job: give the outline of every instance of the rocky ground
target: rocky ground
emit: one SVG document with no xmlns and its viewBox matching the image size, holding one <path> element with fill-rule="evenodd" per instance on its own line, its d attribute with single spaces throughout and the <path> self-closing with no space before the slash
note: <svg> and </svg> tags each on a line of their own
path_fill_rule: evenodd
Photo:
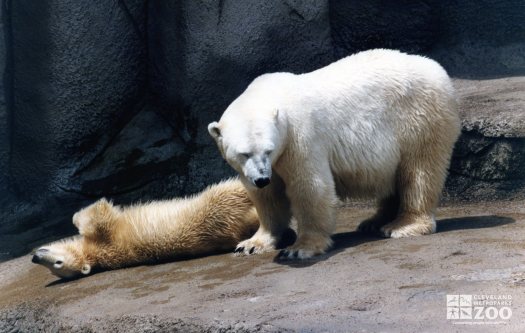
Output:
<svg viewBox="0 0 525 333">
<path fill-rule="evenodd" d="M 300 262 L 276 262 L 274 253 L 250 257 L 234 257 L 231 253 L 151 266 L 143 266 L 99 273 L 82 279 L 65 282 L 53 277 L 45 268 L 32 264 L 28 255 L 0 264 L 0 332 L 69 331 L 155 332 L 159 331 L 208 332 L 224 331 L 241 332 L 253 331 L 266 332 L 298 331 L 305 332 L 453 332 L 474 331 L 523 332 L 525 312 L 525 200 L 446 206 L 439 209 L 437 234 L 407 239 L 383 239 L 366 237 L 354 231 L 359 221 L 372 213 L 372 208 L 360 203 L 349 204 L 340 210 L 334 250 L 317 260 Z M 463 324 L 469 320 L 447 320 L 446 294 L 507 295 L 512 296 L 512 317 L 507 320 L 472 320 L 473 326 Z"/>
</svg>

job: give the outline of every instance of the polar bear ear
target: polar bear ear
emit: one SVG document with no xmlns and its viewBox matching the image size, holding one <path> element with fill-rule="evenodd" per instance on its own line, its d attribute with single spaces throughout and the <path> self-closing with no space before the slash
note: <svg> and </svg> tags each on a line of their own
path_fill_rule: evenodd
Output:
<svg viewBox="0 0 525 333">
<path fill-rule="evenodd" d="M 87 275 L 91 272 L 91 266 L 88 264 L 84 264 L 82 267 L 81 272 L 82 274 Z"/>
<path fill-rule="evenodd" d="M 113 205 L 111 201 L 109 201 L 104 197 L 100 199 L 95 203 L 96 212 L 100 214 L 109 214 L 113 209 Z"/>
<path fill-rule="evenodd" d="M 110 202 L 104 197 L 101 198 L 94 203 L 99 206 L 104 206 L 110 204 Z"/>
<path fill-rule="evenodd" d="M 220 125 L 216 122 L 213 122 L 208 125 L 208 130 L 211 136 L 216 140 L 221 137 L 221 132 L 219 126 Z"/>
</svg>

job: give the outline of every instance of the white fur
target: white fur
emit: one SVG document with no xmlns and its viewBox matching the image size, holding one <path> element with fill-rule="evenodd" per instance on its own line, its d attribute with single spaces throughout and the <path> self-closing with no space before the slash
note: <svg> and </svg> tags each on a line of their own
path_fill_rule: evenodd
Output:
<svg viewBox="0 0 525 333">
<path fill-rule="evenodd" d="M 219 122 L 210 124 L 209 130 L 229 164 L 239 172 L 256 205 L 261 221 L 261 228 L 266 228 L 268 233 L 278 233 L 284 228 L 275 224 L 285 224 L 286 207 L 269 208 L 269 201 L 285 200 L 280 192 L 286 191 L 294 215 L 298 221 L 298 240 L 292 248 L 300 253 L 322 253 L 331 243 L 328 236 L 333 232 L 335 220 L 334 207 L 338 197 L 357 196 L 370 196 L 380 199 L 395 195 L 401 196 L 400 217 L 404 232 L 391 232 L 395 236 L 420 234 L 428 231 L 417 231 L 406 221 L 414 219 L 426 224 L 429 220 L 442 187 L 453 145 L 459 133 L 459 120 L 454 108 L 454 94 L 451 82 L 444 69 L 433 60 L 396 51 L 379 49 L 359 53 L 340 60 L 328 66 L 307 74 L 274 73 L 260 76 L 227 109 Z M 272 176 L 272 187 L 275 179 L 281 178 L 285 185 L 280 189 L 255 189 L 254 178 Z M 270 163 L 275 175 L 261 166 L 260 160 Z M 244 247 L 257 243 L 258 232 Z M 265 234 L 265 244 L 269 243 Z"/>
</svg>

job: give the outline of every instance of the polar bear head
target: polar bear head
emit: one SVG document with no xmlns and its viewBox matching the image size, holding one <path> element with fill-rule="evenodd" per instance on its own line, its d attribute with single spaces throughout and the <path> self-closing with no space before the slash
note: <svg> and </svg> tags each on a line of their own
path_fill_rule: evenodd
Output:
<svg viewBox="0 0 525 333">
<path fill-rule="evenodd" d="M 73 215 L 73 224 L 79 229 L 79 235 L 71 238 L 58 241 L 38 248 L 33 254 L 32 262 L 47 267 L 53 274 L 62 278 L 73 278 L 78 276 L 87 275 L 92 272 L 92 268 L 96 269 L 99 265 L 99 258 L 108 254 L 107 250 L 111 248 L 112 235 L 110 226 L 116 224 L 121 215 L 121 207 L 113 205 L 110 201 L 103 198 L 90 205 L 82 209 Z"/>
<path fill-rule="evenodd" d="M 218 122 L 209 123 L 208 130 L 215 141 L 223 157 L 240 175 L 244 182 L 261 189 L 270 183 L 272 174 L 272 167 L 281 154 L 283 149 L 284 138 L 286 131 L 283 119 L 281 119 L 279 109 L 260 112 L 242 112 L 234 101 Z"/>
<path fill-rule="evenodd" d="M 35 251 L 32 260 L 32 262 L 48 268 L 51 272 L 53 274 L 59 277 L 68 279 L 84 275 L 90 274 L 91 270 L 91 266 L 83 256 L 82 242 L 81 237 L 75 237 L 63 240 L 41 247 Z"/>
<path fill-rule="evenodd" d="M 265 74 L 256 78 L 241 95 L 230 104 L 219 121 L 210 123 L 208 127 L 209 132 L 216 142 L 223 157 L 240 175 L 241 179 L 245 185 L 260 188 L 264 187 L 270 183 L 272 175 L 272 168 L 281 156 L 287 142 L 288 124 L 286 110 L 294 107 L 293 100 L 294 93 L 297 89 L 293 83 L 296 79 L 294 74 L 281 72 Z"/>
</svg>

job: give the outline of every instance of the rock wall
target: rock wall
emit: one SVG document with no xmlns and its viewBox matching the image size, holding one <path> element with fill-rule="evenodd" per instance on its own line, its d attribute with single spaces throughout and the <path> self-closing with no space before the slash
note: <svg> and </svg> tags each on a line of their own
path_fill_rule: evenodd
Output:
<svg viewBox="0 0 525 333">
<path fill-rule="evenodd" d="M 401 49 L 410 52 L 426 54 L 439 61 L 452 76 L 463 78 L 483 78 L 507 76 L 525 75 L 525 43 L 522 36 L 525 36 L 525 3 L 521 1 L 488 1 L 468 0 L 459 2 L 453 1 L 383 1 L 377 0 L 365 1 L 330 0 L 330 19 L 335 50 L 338 57 L 359 50 L 382 47 Z"/>
<path fill-rule="evenodd" d="M 18 1 L 11 1 L 10 13 L 12 37 L 9 47 L 13 57 L 10 69 L 12 77 L 11 93 L 13 100 L 10 106 L 11 122 L 11 157 L 9 165 L 10 184 L 15 192 L 29 198 L 40 198 L 41 194 L 50 191 L 68 190 L 71 178 L 90 165 L 102 148 L 108 144 L 140 109 L 147 95 L 146 64 L 146 46 L 133 30 L 129 12 L 115 2 L 99 1 Z M 143 11 L 137 9 L 138 15 L 143 15 Z"/>
<path fill-rule="evenodd" d="M 5 14 L 4 5 L 3 2 L 0 6 L 0 193 L 7 193 L 7 172 L 9 144 L 8 129 L 8 117 L 6 103 L 7 91 L 6 93 L 5 85 L 10 79 L 5 75 L 7 62 L 6 36 L 7 34 L 5 24 L 6 19 Z M 0 198 L 0 204 L 3 202 Z"/>
<path fill-rule="evenodd" d="M 352 52 L 377 47 L 395 48 L 428 55 L 441 62 L 453 77 L 461 78 L 460 94 L 475 102 L 464 104 L 465 134 L 458 145 L 446 191 L 446 197 L 474 200 L 523 196 L 524 133 L 520 132 L 511 138 L 500 135 L 488 135 L 482 122 L 476 121 L 482 110 L 493 110 L 483 116 L 502 126 L 513 126 L 522 115 L 525 103 L 514 90 L 514 101 L 484 102 L 500 91 L 488 89 L 485 95 L 470 92 L 478 79 L 525 75 L 525 4 L 521 1 L 411 1 L 387 2 L 383 1 L 299 0 L 260 1 L 126 0 L 111 1 L 95 0 L 3 0 L 1 9 L 0 36 L 0 174 L 0 189 L 5 195 L 0 198 L 0 244 L 8 250 L 0 251 L 6 258 L 27 249 L 33 244 L 71 232 L 70 216 L 78 207 L 104 195 L 121 203 L 174 196 L 196 191 L 234 173 L 223 161 L 207 133 L 206 124 L 219 118 L 227 105 L 259 74 L 275 71 L 305 72 L 323 66 Z M 495 113 L 514 104 L 507 118 L 497 118 Z M 16 247 L 14 243 L 28 243 L 25 248 Z M 486 81 L 494 87 L 502 82 Z"/>
</svg>

